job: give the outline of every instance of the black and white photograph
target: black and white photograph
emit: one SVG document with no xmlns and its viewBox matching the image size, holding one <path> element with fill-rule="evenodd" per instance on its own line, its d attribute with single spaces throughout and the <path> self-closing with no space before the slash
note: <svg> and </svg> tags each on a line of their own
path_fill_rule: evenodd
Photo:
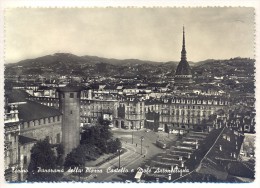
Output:
<svg viewBox="0 0 260 188">
<path fill-rule="evenodd" d="M 255 34 L 255 7 L 149 7 L 145 8 L 127 7 L 42 8 L 38 7 L 31 8 L 22 7 L 4 9 L 4 98 L 4 167 L 3 172 L 6 183 L 55 182 L 89 182 L 152 183 L 250 183 L 255 182 L 256 144 L 256 100 L 255 89 L 256 85 Z"/>
</svg>

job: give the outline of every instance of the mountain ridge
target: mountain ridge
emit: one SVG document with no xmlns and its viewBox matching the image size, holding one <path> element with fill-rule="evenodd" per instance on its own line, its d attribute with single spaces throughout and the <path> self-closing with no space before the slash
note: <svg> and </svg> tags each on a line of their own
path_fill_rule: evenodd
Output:
<svg viewBox="0 0 260 188">
<path fill-rule="evenodd" d="M 5 74 L 10 75 L 17 75 L 24 74 L 34 75 L 47 74 L 67 75 L 90 76 L 121 76 L 119 75 L 128 76 L 141 76 L 152 77 L 156 76 L 158 77 L 171 76 L 175 74 L 175 70 L 179 62 L 179 61 L 160 62 L 135 59 L 124 59 L 122 60 L 110 58 L 106 58 L 95 56 L 79 56 L 68 53 L 57 53 L 32 59 L 27 59 L 11 64 L 5 64 Z M 250 74 L 254 71 L 254 60 L 247 58 L 241 58 L 237 57 L 226 60 L 219 60 L 209 59 L 198 62 L 194 62 L 190 61 L 189 63 L 194 72 L 198 75 L 203 75 L 210 73 L 219 75 L 230 74 L 236 69 L 245 70 Z"/>
</svg>

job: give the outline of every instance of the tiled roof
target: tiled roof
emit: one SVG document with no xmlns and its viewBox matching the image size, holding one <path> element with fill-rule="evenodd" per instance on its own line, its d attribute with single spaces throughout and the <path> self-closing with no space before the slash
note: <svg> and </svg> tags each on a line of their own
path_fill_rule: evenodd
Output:
<svg viewBox="0 0 260 188">
<path fill-rule="evenodd" d="M 208 155 L 208 157 L 215 161 L 216 156 L 218 158 L 230 159 L 234 160 L 233 154 L 235 153 L 237 157 L 239 154 L 240 148 L 244 138 L 245 137 L 238 132 L 238 131 L 234 131 L 227 128 L 225 128 L 222 135 L 221 136 L 216 143 L 215 146 Z M 223 135 L 226 135 L 228 138 L 229 136 L 229 142 L 228 140 L 223 138 Z M 219 145 L 223 146 L 222 147 L 222 151 L 219 150 Z M 237 149 L 236 147 L 237 144 Z M 232 157 L 231 155 L 232 152 Z M 236 134 L 234 133 L 236 132 Z"/>
<path fill-rule="evenodd" d="M 91 89 L 98 90 L 99 88 L 99 84 L 93 83 L 95 84 L 90 84 L 89 87 Z"/>
<path fill-rule="evenodd" d="M 49 90 L 54 88 L 47 86 L 39 86 L 38 90 Z"/>
<path fill-rule="evenodd" d="M 138 87 L 135 85 L 126 85 L 125 84 L 124 89 L 136 89 Z"/>
<path fill-rule="evenodd" d="M 149 82 L 148 87 L 160 87 L 158 88 L 163 87 L 168 87 L 166 86 L 170 84 L 166 83 L 150 83 Z"/>
<path fill-rule="evenodd" d="M 38 103 L 33 101 L 27 101 L 27 103 L 18 105 L 18 112 L 19 112 L 18 116 L 21 121 L 28 121 L 26 122 L 33 120 L 50 117 L 61 115 L 63 114 L 58 110 L 53 108 L 51 108 L 49 107 Z"/>
<path fill-rule="evenodd" d="M 17 139 L 19 139 L 19 143 L 23 145 L 23 144 L 32 143 L 36 142 L 38 140 L 31 138 L 27 137 L 20 135 L 19 134 L 19 138 Z"/>
<path fill-rule="evenodd" d="M 116 90 L 117 88 L 117 86 L 115 85 L 106 85 L 104 89 L 109 90 Z"/>
<path fill-rule="evenodd" d="M 76 92 L 80 91 L 84 89 L 82 86 L 78 86 L 68 85 L 67 86 L 58 88 L 58 91 L 65 92 Z"/>
<path fill-rule="evenodd" d="M 26 97 L 27 99 L 30 95 L 29 94 L 22 90 L 6 90 L 5 93 L 9 103 L 24 102 L 26 101 Z"/>
<path fill-rule="evenodd" d="M 255 172 L 254 168 L 252 168 L 248 167 L 248 165 L 240 161 L 234 161 L 230 162 L 227 171 L 228 169 L 229 174 L 236 176 L 242 177 L 251 178 L 253 179 L 255 176 Z"/>
</svg>

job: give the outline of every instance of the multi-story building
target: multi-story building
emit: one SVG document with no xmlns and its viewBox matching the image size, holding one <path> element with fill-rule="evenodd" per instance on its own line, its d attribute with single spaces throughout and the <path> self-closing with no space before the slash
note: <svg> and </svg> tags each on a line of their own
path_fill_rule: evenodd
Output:
<svg viewBox="0 0 260 188">
<path fill-rule="evenodd" d="M 94 123 L 100 117 L 102 117 L 110 120 L 115 127 L 131 129 L 139 129 L 144 127 L 145 115 L 148 111 L 152 113 L 154 112 L 159 114 L 159 128 L 164 131 L 165 125 L 172 127 L 187 129 L 202 129 L 205 124 L 203 121 L 207 120 L 210 116 L 220 109 L 226 109 L 229 104 L 227 96 L 193 94 L 192 96 L 184 95 L 177 95 L 161 92 L 160 96 L 154 98 L 150 96 L 146 97 L 135 95 L 127 95 L 127 96 L 116 94 L 111 94 L 105 93 L 99 96 L 94 97 L 88 89 L 84 89 L 81 93 L 80 109 L 81 125 Z M 39 101 L 40 103 L 51 107 L 58 108 L 59 104 L 59 98 L 39 97 L 30 97 L 31 100 Z"/>
<path fill-rule="evenodd" d="M 125 99 L 123 103 L 124 108 L 124 128 L 131 129 L 136 129 L 138 130 L 143 128 L 144 127 L 145 113 L 145 109 L 144 100 L 135 97 L 132 97 Z"/>
<path fill-rule="evenodd" d="M 207 125 L 205 121 L 209 119 L 209 117 L 221 109 L 227 110 L 229 103 L 226 98 L 199 96 L 192 97 L 184 96 L 178 96 L 174 97 L 171 97 L 156 99 L 147 100 L 145 103 L 145 113 L 159 113 L 159 126 L 160 130 L 164 130 L 166 126 L 170 127 L 172 129 L 192 129 L 201 130 L 205 129 Z"/>
<path fill-rule="evenodd" d="M 117 110 L 119 103 L 119 101 L 114 99 L 82 99 L 80 103 L 80 109 L 81 123 L 84 124 L 90 124 L 95 122 L 99 119 L 98 118 L 108 119 L 112 122 L 115 120 L 113 119 L 117 117 Z"/>
</svg>

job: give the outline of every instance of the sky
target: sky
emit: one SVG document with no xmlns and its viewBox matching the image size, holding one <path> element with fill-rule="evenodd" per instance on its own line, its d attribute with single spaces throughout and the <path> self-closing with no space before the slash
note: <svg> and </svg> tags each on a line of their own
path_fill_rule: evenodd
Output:
<svg viewBox="0 0 260 188">
<path fill-rule="evenodd" d="M 179 61 L 182 43 L 182 27 L 185 26 L 187 59 L 194 62 L 210 59 L 227 59 L 235 57 L 245 57 L 254 58 L 254 8 L 87 8 L 83 9 L 75 8 L 51 8 L 47 9 L 31 8 L 15 8 L 5 10 L 5 63 L 14 63 L 24 59 L 33 58 L 56 53 L 71 53 L 80 56 L 87 55 L 120 59 L 138 59 L 164 62 L 169 61 Z"/>
</svg>

